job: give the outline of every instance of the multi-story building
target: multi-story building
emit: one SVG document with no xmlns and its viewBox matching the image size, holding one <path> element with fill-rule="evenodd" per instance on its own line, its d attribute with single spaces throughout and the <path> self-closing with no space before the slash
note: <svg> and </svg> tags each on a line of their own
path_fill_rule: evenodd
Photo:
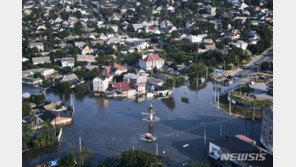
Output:
<svg viewBox="0 0 296 167">
<path fill-rule="evenodd" d="M 147 90 L 146 89 L 147 76 L 138 75 L 130 73 L 129 73 L 124 76 L 123 80 L 132 84 L 132 86 L 136 89 L 138 93 L 143 93 Z"/>
<path fill-rule="evenodd" d="M 97 77 L 93 79 L 93 91 L 98 92 L 103 92 L 107 90 L 109 85 L 109 82 L 111 82 L 113 78 L 113 75 L 112 75 L 108 73 L 104 73 L 106 74 L 102 74 Z"/>
<path fill-rule="evenodd" d="M 149 70 L 153 70 L 154 68 L 161 69 L 164 65 L 164 59 L 161 58 L 157 55 L 159 54 L 150 54 L 148 55 L 142 55 L 142 57 L 143 58 L 139 59 L 139 64 L 140 68 L 146 71 Z"/>
<path fill-rule="evenodd" d="M 269 150 L 267 151 L 273 152 L 273 109 L 272 107 L 268 107 L 263 110 L 262 124 L 261 128 L 260 141 L 265 148 Z"/>
</svg>

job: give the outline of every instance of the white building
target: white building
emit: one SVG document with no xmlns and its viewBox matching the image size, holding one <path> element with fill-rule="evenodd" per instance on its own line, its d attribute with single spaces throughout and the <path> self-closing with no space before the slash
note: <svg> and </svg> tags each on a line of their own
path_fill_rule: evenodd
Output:
<svg viewBox="0 0 296 167">
<path fill-rule="evenodd" d="M 74 58 L 70 57 L 63 57 L 65 58 L 61 58 L 61 63 L 62 67 L 69 67 L 73 68 L 74 66 Z"/>
<path fill-rule="evenodd" d="M 233 45 L 244 50 L 247 49 L 248 43 L 241 40 L 239 40 L 236 42 L 231 44 Z"/>
<path fill-rule="evenodd" d="M 164 59 L 161 58 L 157 55 L 159 54 L 151 54 L 147 55 L 142 55 L 142 57 L 139 61 L 139 64 L 140 68 L 146 71 L 149 70 L 153 70 L 154 68 L 161 69 L 164 65 Z"/>
<path fill-rule="evenodd" d="M 104 73 L 102 74 L 97 77 L 93 79 L 93 90 L 96 91 L 102 92 L 106 91 L 108 87 L 110 82 L 112 82 L 113 78 L 113 75 L 108 73 Z"/>
<path fill-rule="evenodd" d="M 188 38 L 191 43 L 201 43 L 203 39 L 204 38 L 208 35 L 204 34 L 201 34 L 199 35 L 188 35 Z"/>
</svg>

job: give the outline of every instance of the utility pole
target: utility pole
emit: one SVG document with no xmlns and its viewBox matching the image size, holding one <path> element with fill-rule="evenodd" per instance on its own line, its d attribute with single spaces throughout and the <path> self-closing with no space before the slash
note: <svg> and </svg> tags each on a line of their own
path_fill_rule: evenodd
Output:
<svg viewBox="0 0 296 167">
<path fill-rule="evenodd" d="M 206 145 L 206 128 L 204 123 L 203 122 L 201 123 L 204 127 L 204 145 Z"/>
<path fill-rule="evenodd" d="M 133 144 L 132 149 L 133 153 L 135 148 L 134 147 L 134 142 L 135 144 L 134 140 L 133 138 Z"/>
<path fill-rule="evenodd" d="M 228 92 L 229 102 L 229 116 L 231 113 L 231 103 L 230 92 Z"/>
<path fill-rule="evenodd" d="M 156 143 L 156 154 L 158 157 L 158 143 Z"/>
<path fill-rule="evenodd" d="M 208 67 L 206 67 L 206 80 L 208 77 Z"/>
<path fill-rule="evenodd" d="M 220 138 L 222 135 L 222 124 L 220 124 Z"/>
<path fill-rule="evenodd" d="M 255 109 L 255 103 L 254 101 L 253 107 L 252 120 L 254 123 L 254 119 Z"/>
<path fill-rule="evenodd" d="M 218 92 L 218 112 L 219 110 L 219 90 Z"/>
<path fill-rule="evenodd" d="M 60 127 L 60 111 L 58 111 L 58 123 Z"/>
<path fill-rule="evenodd" d="M 79 137 L 79 148 L 80 154 L 82 150 L 81 143 L 81 137 Z"/>
</svg>

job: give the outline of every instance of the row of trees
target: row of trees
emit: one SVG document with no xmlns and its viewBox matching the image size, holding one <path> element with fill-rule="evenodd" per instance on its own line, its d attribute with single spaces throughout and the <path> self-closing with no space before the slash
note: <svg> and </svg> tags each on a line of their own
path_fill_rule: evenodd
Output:
<svg viewBox="0 0 296 167">
<path fill-rule="evenodd" d="M 97 167 L 161 167 L 165 166 L 161 163 L 159 161 L 154 155 L 143 150 L 128 150 L 130 151 L 123 152 L 121 155 L 120 159 L 112 159 L 108 158 L 102 163 L 97 165 Z M 58 165 L 62 167 L 82 167 L 90 165 L 92 161 L 93 153 L 91 150 L 84 148 L 81 149 L 83 150 L 79 153 L 73 152 L 64 156 L 63 155 L 59 161 L 58 160 Z M 209 167 L 209 165 L 204 163 L 193 162 L 188 166 L 193 167 Z"/>
</svg>

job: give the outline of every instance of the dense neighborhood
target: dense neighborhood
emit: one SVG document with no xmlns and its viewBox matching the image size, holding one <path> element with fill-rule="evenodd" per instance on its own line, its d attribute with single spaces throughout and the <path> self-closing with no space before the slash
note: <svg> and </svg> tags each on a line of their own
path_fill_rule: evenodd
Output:
<svg viewBox="0 0 296 167">
<path fill-rule="evenodd" d="M 272 61 L 266 61 L 256 64 L 256 60 L 269 52 L 273 42 L 273 0 L 125 0 L 23 0 L 22 5 L 22 81 L 23 86 L 42 89 L 37 95 L 23 93 L 23 152 L 31 150 L 38 150 L 59 143 L 63 127 L 72 123 L 74 119 L 75 107 L 71 94 L 70 105 L 62 101 L 49 101 L 44 94 L 49 91 L 65 95 L 72 93 L 76 95 L 87 95 L 91 97 L 115 99 L 132 99 L 141 97 L 162 99 L 171 97 L 175 88 L 184 84 L 197 85 L 208 79 L 214 83 L 215 95 L 214 102 L 218 102 L 218 108 L 224 112 L 235 117 L 252 120 L 262 120 L 262 129 L 260 141 L 267 150 L 268 156 L 272 156 L 272 125 L 266 117 L 272 117 L 272 91 L 273 83 L 272 76 L 273 66 Z M 209 154 L 215 160 L 220 159 L 220 153 L 210 145 L 222 149 L 231 149 L 231 144 L 250 149 L 254 149 L 259 152 L 264 150 L 256 146 L 252 139 L 237 135 L 230 138 L 209 143 Z M 220 91 L 216 83 L 224 86 L 232 85 L 236 76 L 240 82 L 240 87 L 232 90 L 227 94 L 216 95 L 216 91 Z M 249 69 L 253 64 L 256 71 L 245 73 L 240 71 Z M 228 112 L 228 101 L 234 105 L 232 112 Z M 247 165 L 231 162 L 239 166 Z M 183 98 L 183 102 L 192 100 Z M 254 113 L 255 107 L 258 112 Z"/>
</svg>

